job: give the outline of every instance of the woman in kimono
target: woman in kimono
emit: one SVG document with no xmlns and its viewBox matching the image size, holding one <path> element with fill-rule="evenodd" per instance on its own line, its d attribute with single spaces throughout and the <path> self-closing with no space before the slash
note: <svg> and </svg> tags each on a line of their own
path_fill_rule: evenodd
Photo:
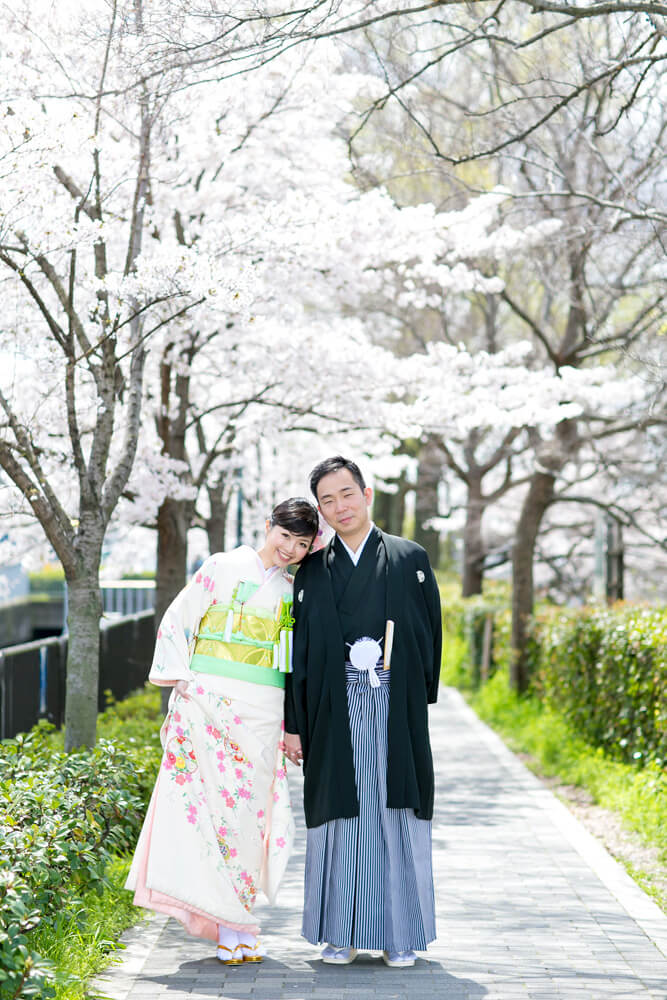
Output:
<svg viewBox="0 0 667 1000">
<path fill-rule="evenodd" d="M 258 552 L 247 546 L 211 555 L 170 606 L 160 624 L 149 678 L 154 684 L 173 687 L 161 736 L 164 751 L 159 773 L 125 888 L 135 890 L 134 903 L 176 917 L 191 934 L 217 941 L 217 956 L 228 965 L 261 960 L 262 953 L 257 940 L 259 928 L 251 912 L 260 887 L 273 903 L 292 846 L 293 828 L 286 777 L 282 724 L 285 676 L 290 669 L 292 636 L 292 579 L 286 572 L 288 565 L 300 562 L 309 551 L 319 528 L 317 511 L 308 501 L 298 498 L 278 503 L 266 525 L 266 538 Z"/>
</svg>

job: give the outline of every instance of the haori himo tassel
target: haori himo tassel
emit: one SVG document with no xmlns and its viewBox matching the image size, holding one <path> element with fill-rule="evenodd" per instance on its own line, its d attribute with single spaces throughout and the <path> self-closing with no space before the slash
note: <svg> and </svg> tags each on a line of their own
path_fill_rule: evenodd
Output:
<svg viewBox="0 0 667 1000">
<path fill-rule="evenodd" d="M 353 667 L 360 671 L 367 671 L 369 676 L 370 687 L 377 688 L 381 685 L 376 672 L 376 667 L 381 666 L 382 660 L 382 648 L 379 642 L 369 637 L 363 637 L 355 641 L 350 650 L 349 661 Z"/>
</svg>

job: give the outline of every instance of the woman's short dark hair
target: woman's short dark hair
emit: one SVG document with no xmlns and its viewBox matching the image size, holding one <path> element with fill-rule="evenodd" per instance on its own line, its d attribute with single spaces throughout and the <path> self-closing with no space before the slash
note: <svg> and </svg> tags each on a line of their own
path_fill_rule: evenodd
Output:
<svg viewBox="0 0 667 1000">
<path fill-rule="evenodd" d="M 361 471 L 356 463 L 340 455 L 336 455 L 321 462 L 311 471 L 309 483 L 311 490 L 316 499 L 318 499 L 317 488 L 320 481 L 324 476 L 342 469 L 348 469 L 362 491 L 366 489 L 366 485 Z"/>
<path fill-rule="evenodd" d="M 297 535 L 307 537 L 311 539 L 316 535 L 319 527 L 319 518 L 317 510 L 307 499 L 298 497 L 286 499 L 275 506 L 270 516 L 270 523 L 272 527 L 277 525 Z"/>
</svg>

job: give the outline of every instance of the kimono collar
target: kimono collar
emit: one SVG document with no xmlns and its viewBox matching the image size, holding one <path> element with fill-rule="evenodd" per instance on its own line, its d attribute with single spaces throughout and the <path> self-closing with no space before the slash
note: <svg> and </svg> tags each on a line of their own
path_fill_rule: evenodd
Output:
<svg viewBox="0 0 667 1000">
<path fill-rule="evenodd" d="M 362 554 L 364 547 L 375 527 L 374 522 L 371 521 L 368 531 L 366 535 L 356 550 L 352 550 L 342 538 L 338 535 L 336 536 L 347 552 L 355 566 L 357 565 Z"/>
</svg>

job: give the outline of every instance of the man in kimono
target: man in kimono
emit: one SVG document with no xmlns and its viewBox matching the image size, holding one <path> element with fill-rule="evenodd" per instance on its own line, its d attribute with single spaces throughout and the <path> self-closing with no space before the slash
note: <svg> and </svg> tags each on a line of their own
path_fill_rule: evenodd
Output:
<svg viewBox="0 0 667 1000">
<path fill-rule="evenodd" d="M 370 520 L 371 491 L 355 463 L 337 455 L 317 465 L 309 481 L 322 515 L 336 534 L 330 543 L 303 561 L 295 578 L 293 673 L 287 677 L 285 720 L 287 755 L 293 763 L 304 765 L 304 808 L 308 830 L 302 934 L 312 943 L 326 943 L 321 958 L 330 965 L 353 962 L 359 950 L 382 950 L 384 961 L 392 967 L 414 966 L 416 954 L 435 938 L 434 896 L 431 859 L 431 826 L 434 782 L 427 705 L 436 701 L 440 669 L 441 615 L 438 588 L 425 551 L 414 542 L 381 532 Z"/>
</svg>

